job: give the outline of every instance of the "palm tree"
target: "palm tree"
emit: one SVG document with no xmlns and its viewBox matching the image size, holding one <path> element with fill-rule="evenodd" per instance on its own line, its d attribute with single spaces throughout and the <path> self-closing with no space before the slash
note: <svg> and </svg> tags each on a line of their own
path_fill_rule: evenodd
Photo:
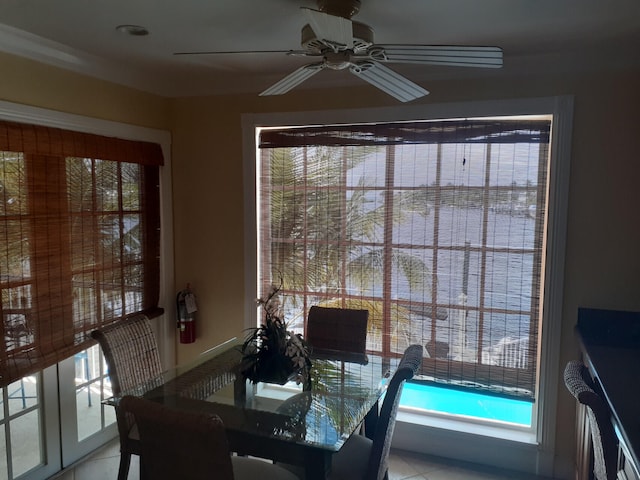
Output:
<svg viewBox="0 0 640 480">
<path fill-rule="evenodd" d="M 3 245 L 0 249 L 0 273 L 4 282 L 13 277 L 22 277 L 25 273 L 29 259 L 29 231 L 21 217 L 27 214 L 26 186 L 27 182 L 24 161 L 21 154 L 9 152 L 0 152 L 0 219 L 0 236 L 3 240 Z"/>
<path fill-rule="evenodd" d="M 384 229 L 388 227 L 387 214 L 393 203 L 398 207 L 393 210 L 392 223 L 397 226 L 411 213 L 417 212 L 428 216 L 428 205 L 421 196 L 408 192 L 388 194 L 361 173 L 364 162 L 370 161 L 383 147 L 291 147 L 270 150 L 262 169 L 269 175 L 263 179 L 262 194 L 270 200 L 260 216 L 268 221 L 261 234 L 263 242 L 268 242 L 270 259 L 265 259 L 265 271 L 271 268 L 271 278 L 281 278 L 284 296 L 298 309 L 306 307 L 305 296 L 296 292 L 306 292 L 306 298 L 318 297 L 312 301 L 320 304 L 369 309 L 370 313 L 370 336 L 377 348 L 382 345 L 384 292 L 379 287 L 390 274 L 389 267 L 403 276 L 410 288 L 431 289 L 429 270 L 421 258 L 404 250 L 393 248 L 388 240 L 384 240 Z M 394 343 L 408 341 L 410 318 L 410 311 L 394 303 L 388 312 Z"/>
</svg>

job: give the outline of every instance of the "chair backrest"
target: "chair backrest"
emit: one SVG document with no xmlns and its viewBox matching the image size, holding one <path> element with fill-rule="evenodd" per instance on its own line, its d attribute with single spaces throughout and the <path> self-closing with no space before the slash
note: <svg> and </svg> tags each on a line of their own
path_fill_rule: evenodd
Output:
<svg viewBox="0 0 640 480">
<path fill-rule="evenodd" d="M 234 476 L 231 458 L 223 422 L 216 414 L 182 412 L 152 401 L 137 397 L 125 396 L 120 402 L 120 408 L 134 415 L 139 430 L 141 445 L 141 480 L 209 480 L 214 479 L 233 480 Z"/>
<path fill-rule="evenodd" d="M 276 413 L 285 415 L 283 424 L 283 428 L 293 440 L 304 440 L 307 432 L 307 427 L 306 418 L 313 402 L 313 397 L 311 391 L 305 391 L 293 395 L 282 402 L 277 408 Z"/>
<path fill-rule="evenodd" d="M 586 366 L 581 361 L 569 361 L 565 368 L 564 376 L 565 385 L 571 394 L 582 404 L 586 406 L 593 445 L 594 457 L 594 474 L 597 480 L 613 480 L 617 478 L 617 467 L 618 443 L 612 423 L 609 410 L 606 403 L 594 389 L 593 382 Z"/>
<path fill-rule="evenodd" d="M 111 384 L 114 395 L 121 395 L 140 385 L 145 384 L 163 374 L 156 340 L 151 328 L 149 319 L 144 315 L 138 315 L 101 329 L 92 331 L 91 335 L 101 346 L 108 367 Z"/>
<path fill-rule="evenodd" d="M 305 338 L 311 347 L 313 352 L 333 351 L 350 353 L 365 356 L 366 352 L 367 328 L 369 311 L 362 309 L 347 309 L 327 307 L 312 306 L 309 311 Z"/>
<path fill-rule="evenodd" d="M 365 477 L 366 480 L 383 480 L 388 470 L 388 458 L 401 395 L 405 382 L 413 377 L 421 368 L 423 357 L 423 346 L 418 344 L 408 346 L 387 388 L 374 433 L 372 447 Z"/>
<path fill-rule="evenodd" d="M 113 394 L 118 397 L 124 393 L 131 392 L 140 385 L 152 386 L 152 382 L 155 378 L 160 386 L 161 382 L 162 368 L 157 347 L 157 343 L 148 318 L 144 315 L 137 315 L 117 323 L 91 332 L 91 336 L 100 343 L 107 365 Z M 116 416 L 121 448 L 121 464 L 118 478 L 126 478 L 130 455 L 140 453 L 140 443 L 134 428 L 135 422 L 133 415 L 123 411 L 120 407 L 116 407 Z"/>
</svg>

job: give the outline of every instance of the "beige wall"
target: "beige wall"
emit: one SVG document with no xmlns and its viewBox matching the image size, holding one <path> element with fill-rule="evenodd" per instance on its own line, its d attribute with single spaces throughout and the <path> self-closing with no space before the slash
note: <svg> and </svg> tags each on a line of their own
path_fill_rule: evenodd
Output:
<svg viewBox="0 0 640 480">
<path fill-rule="evenodd" d="M 394 100 L 368 87 L 340 92 L 294 92 L 282 97 L 261 98 L 254 95 L 169 100 L 13 57 L 0 54 L 0 100 L 150 127 L 172 130 L 175 257 L 175 282 L 178 288 L 190 281 L 198 297 L 199 338 L 195 344 L 178 347 L 178 361 L 188 360 L 199 352 L 232 336 L 242 336 L 244 275 L 241 115 L 247 113 L 313 110 L 397 105 Z M 555 320 L 562 322 L 560 371 L 564 363 L 578 354 L 572 331 L 578 306 L 640 310 L 640 223 L 639 218 L 640 138 L 637 112 L 640 106 L 640 70 L 603 73 L 579 73 L 554 76 L 535 72 L 522 77 L 433 82 L 427 86 L 432 92 L 422 103 L 564 95 L 575 95 L 574 131 L 572 149 L 563 317 Z M 561 461 L 569 462 L 573 453 L 573 403 L 562 387 L 558 387 L 557 455 Z"/>
<path fill-rule="evenodd" d="M 132 124 L 145 127 L 169 130 L 169 100 L 93 78 L 79 75 L 32 61 L 5 54 L 0 52 L 0 100 L 113 121 Z"/>
</svg>

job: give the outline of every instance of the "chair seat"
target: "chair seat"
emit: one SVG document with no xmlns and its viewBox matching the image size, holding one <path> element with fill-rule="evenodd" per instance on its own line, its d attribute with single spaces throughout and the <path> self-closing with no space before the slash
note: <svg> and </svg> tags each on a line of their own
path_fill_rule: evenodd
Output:
<svg viewBox="0 0 640 480">
<path fill-rule="evenodd" d="M 284 468 L 266 461 L 253 458 L 235 456 L 231 458 L 234 476 L 234 480 L 252 480 L 256 479 L 271 480 L 300 480 L 298 476 Z"/>
<path fill-rule="evenodd" d="M 373 441 L 363 435 L 354 434 L 349 439 L 337 453 L 333 455 L 331 473 L 329 477 L 330 480 L 358 480 L 363 478 L 367 469 L 373 443 Z"/>
</svg>

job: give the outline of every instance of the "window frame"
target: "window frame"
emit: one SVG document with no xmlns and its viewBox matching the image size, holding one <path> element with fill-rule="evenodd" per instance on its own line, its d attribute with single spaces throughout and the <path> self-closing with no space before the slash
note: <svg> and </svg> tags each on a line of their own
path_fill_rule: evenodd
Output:
<svg viewBox="0 0 640 480">
<path fill-rule="evenodd" d="M 545 302 L 542 308 L 542 321 L 540 339 L 539 375 L 532 429 L 525 442 L 537 446 L 534 464 L 538 465 L 537 471 L 552 471 L 555 436 L 558 373 L 563 293 L 565 247 L 570 166 L 570 154 L 573 111 L 573 96 L 559 96 L 553 97 L 484 101 L 365 109 L 306 112 L 284 112 L 242 115 L 245 204 L 245 311 L 244 328 L 256 326 L 257 314 L 252 301 L 257 297 L 257 262 L 256 221 L 258 209 L 256 191 L 256 157 L 258 153 L 256 128 L 289 125 L 303 125 L 449 119 L 473 117 L 553 114 L 553 119 L 550 147 L 551 163 L 549 170 L 548 193 L 549 205 L 546 238 L 544 290 Z"/>
<path fill-rule="evenodd" d="M 294 316 L 286 319 L 301 329 L 304 322 L 298 314 L 318 302 L 344 302 L 353 309 L 368 304 L 375 320 L 369 329 L 368 346 L 369 350 L 399 357 L 410 341 L 426 344 L 430 338 L 444 338 L 458 357 L 423 358 L 423 377 L 455 385 L 465 381 L 474 383 L 472 388 L 488 389 L 499 395 L 518 396 L 533 399 L 537 367 L 538 329 L 543 227 L 546 217 L 547 170 L 551 120 L 550 115 L 518 116 L 497 118 L 486 117 L 457 120 L 392 123 L 347 124 L 293 128 L 259 129 L 260 151 L 256 176 L 259 180 L 258 193 L 262 211 L 258 219 L 260 276 L 263 290 L 281 273 L 284 281 L 282 295 L 295 303 Z M 438 263 L 457 252 L 465 253 L 465 263 L 474 254 L 477 280 L 476 292 L 466 308 L 478 324 L 476 337 L 463 347 L 450 326 L 430 320 L 429 335 L 413 333 L 393 334 L 395 324 L 391 312 L 399 310 L 429 309 L 433 319 L 446 310 L 453 319 L 460 310 L 460 299 L 438 286 Z M 297 282 L 290 278 L 287 264 L 279 265 L 276 251 L 295 256 L 300 262 L 295 275 L 304 278 L 319 267 L 307 263 L 322 246 L 342 252 L 331 258 L 348 270 L 345 250 L 349 248 L 382 251 L 385 259 L 377 287 L 345 291 Z M 537 211 L 527 245 L 509 244 L 494 245 L 488 233 L 491 200 L 498 201 L 502 191 L 512 196 L 514 191 L 534 197 Z M 335 208 L 344 212 L 349 197 L 360 191 L 378 195 L 376 211 L 382 212 L 376 223 L 377 233 L 374 237 L 360 231 L 353 237 L 342 213 L 333 218 L 330 237 L 317 237 L 317 229 L 324 231 L 325 218 L 304 214 L 308 202 L 320 202 L 323 211 L 331 210 L 329 195 L 336 195 Z M 483 293 L 492 276 L 489 257 L 532 258 L 530 272 L 523 267 L 521 281 L 531 281 L 530 301 L 517 305 L 493 305 Z M 483 204 L 482 233 L 465 247 L 456 239 L 451 243 L 438 237 L 441 215 L 448 203 L 446 199 L 457 193 L 471 197 Z M 413 243 L 411 236 L 396 239 L 398 225 L 393 220 L 400 194 L 427 194 L 433 226 L 424 227 L 434 232 L 430 241 Z M 527 340 L 522 352 L 529 360 L 518 366 L 486 361 L 497 344 L 490 337 L 500 334 L 500 314 L 529 318 L 520 331 L 507 333 Z M 427 274 L 421 291 L 430 292 L 421 300 L 393 290 L 393 251 L 404 251 L 412 259 L 426 257 Z M 291 235 L 289 222 L 282 233 L 272 221 L 269 206 L 273 200 L 298 194 L 300 198 L 290 205 L 304 205 L 292 211 L 298 228 L 311 228 L 313 232 L 298 243 Z M 510 172 L 509 153 L 515 157 L 518 147 L 533 150 L 530 160 L 536 166 L 535 181 L 522 185 L 507 185 L 491 178 Z M 368 184 L 348 180 L 349 162 L 375 147 L 377 161 Z M 434 181 L 427 186 L 422 176 L 419 185 L 401 176 L 403 161 L 413 162 L 418 154 L 427 156 Z M 465 175 L 455 168 L 453 158 L 461 144 L 466 156 L 472 155 L 476 174 L 465 177 L 469 184 L 440 183 L 440 175 Z M 313 175 L 306 179 L 306 172 L 291 177 L 289 160 L 302 172 L 312 171 Z M 315 173 L 317 168 L 332 169 L 329 175 Z M 347 280 L 327 279 L 344 285 Z M 462 280 L 462 294 L 468 292 Z M 297 246 L 287 250 L 292 241 Z M 505 139 L 504 132 L 513 133 Z M 482 135 L 487 141 L 477 141 Z M 504 160 L 506 171 L 500 168 Z"/>
</svg>

